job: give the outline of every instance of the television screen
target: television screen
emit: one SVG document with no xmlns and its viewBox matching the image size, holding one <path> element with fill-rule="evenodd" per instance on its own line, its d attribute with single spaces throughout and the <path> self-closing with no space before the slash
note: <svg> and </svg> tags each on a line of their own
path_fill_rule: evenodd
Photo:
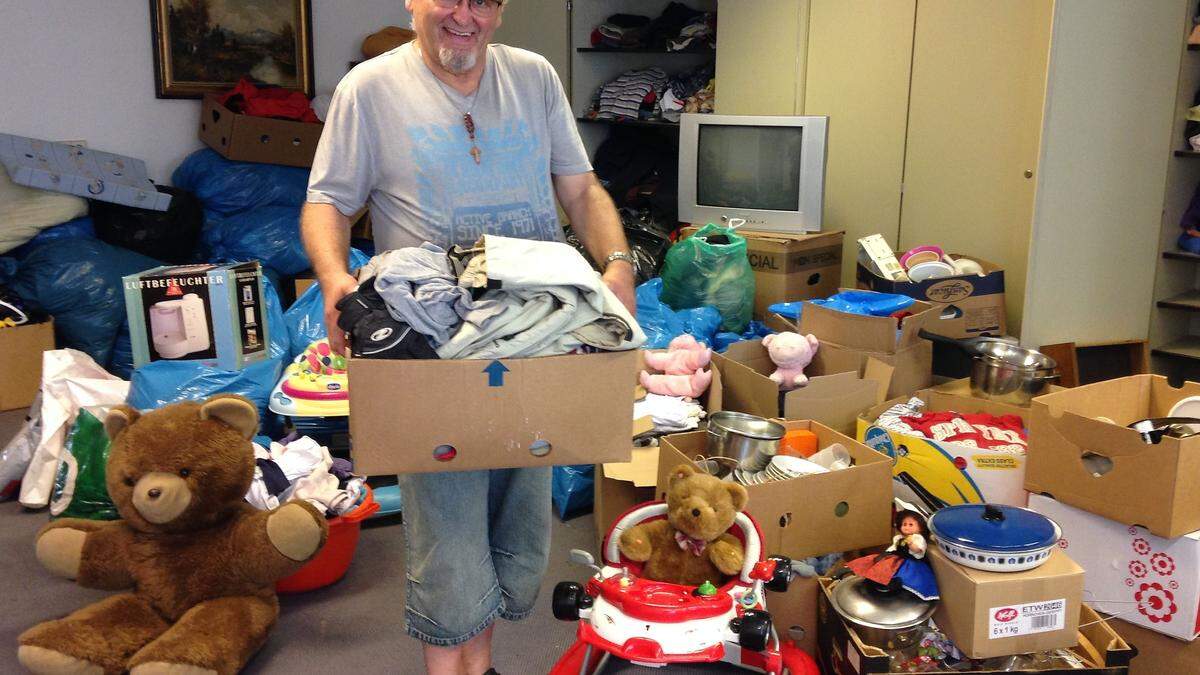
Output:
<svg viewBox="0 0 1200 675">
<path fill-rule="evenodd" d="M 800 211 L 800 178 L 803 129 L 799 127 L 714 125 L 700 125 L 697 147 L 696 204 L 703 206 L 744 208 L 783 211 Z"/>
</svg>

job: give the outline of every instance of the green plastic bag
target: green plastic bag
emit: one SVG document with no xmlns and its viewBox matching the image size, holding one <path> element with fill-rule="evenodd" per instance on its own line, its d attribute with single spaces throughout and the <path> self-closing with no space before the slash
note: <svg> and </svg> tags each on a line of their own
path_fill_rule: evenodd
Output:
<svg viewBox="0 0 1200 675">
<path fill-rule="evenodd" d="M 121 518 L 106 491 L 106 466 L 109 454 L 109 441 L 102 422 L 86 410 L 81 410 L 67 438 L 64 455 L 56 474 L 50 505 L 51 518 L 70 517 L 98 520 L 115 520 Z"/>
<path fill-rule="evenodd" d="M 734 229 L 709 223 L 691 236 L 676 243 L 667 252 L 662 273 L 663 285 L 661 300 L 675 310 L 689 309 L 706 305 L 714 306 L 722 315 L 722 331 L 742 333 L 752 317 L 755 289 L 754 275 L 747 256 L 747 244 L 745 238 L 735 233 Z"/>
</svg>

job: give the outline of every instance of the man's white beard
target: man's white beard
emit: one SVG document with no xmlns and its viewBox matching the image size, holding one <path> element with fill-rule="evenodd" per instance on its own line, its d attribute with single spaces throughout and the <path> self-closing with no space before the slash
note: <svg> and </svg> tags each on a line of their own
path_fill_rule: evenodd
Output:
<svg viewBox="0 0 1200 675">
<path fill-rule="evenodd" d="M 473 50 L 465 52 L 443 47 L 439 49 L 439 60 L 443 67 L 451 72 L 459 74 L 464 73 L 470 70 L 475 66 L 477 59 L 477 53 Z"/>
</svg>

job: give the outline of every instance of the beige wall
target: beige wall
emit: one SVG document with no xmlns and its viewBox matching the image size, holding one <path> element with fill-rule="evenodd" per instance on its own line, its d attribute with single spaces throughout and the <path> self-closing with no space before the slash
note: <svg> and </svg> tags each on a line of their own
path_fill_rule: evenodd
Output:
<svg viewBox="0 0 1200 675">
<path fill-rule="evenodd" d="M 808 0 L 740 0 L 721 4 L 719 8 L 718 49 L 716 68 L 717 91 L 715 112 L 721 114 L 793 115 L 801 108 L 798 99 L 803 87 L 801 77 L 805 52 L 803 47 Z"/>
</svg>

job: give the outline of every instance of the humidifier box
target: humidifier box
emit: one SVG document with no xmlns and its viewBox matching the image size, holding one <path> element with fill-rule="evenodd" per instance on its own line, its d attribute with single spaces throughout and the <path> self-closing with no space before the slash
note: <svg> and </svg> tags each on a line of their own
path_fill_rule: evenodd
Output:
<svg viewBox="0 0 1200 675">
<path fill-rule="evenodd" d="M 268 357 L 268 340 L 261 269 L 259 262 L 224 264 L 203 264 L 159 267 L 123 278 L 124 290 L 135 368 L 161 360 L 194 361 L 225 370 L 236 370 Z"/>
</svg>

